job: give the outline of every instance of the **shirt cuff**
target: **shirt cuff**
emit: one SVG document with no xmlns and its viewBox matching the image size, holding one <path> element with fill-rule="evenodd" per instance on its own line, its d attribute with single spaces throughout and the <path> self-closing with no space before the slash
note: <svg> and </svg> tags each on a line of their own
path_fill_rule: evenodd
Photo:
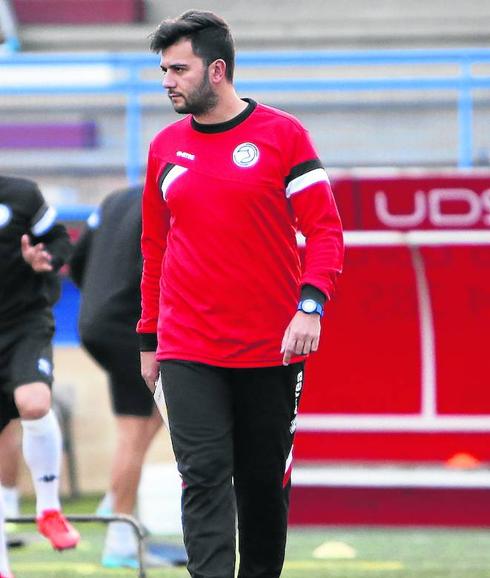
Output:
<svg viewBox="0 0 490 578">
<path fill-rule="evenodd" d="M 321 291 L 312 285 L 306 284 L 301 287 L 301 294 L 300 301 L 307 299 L 312 299 L 323 306 L 327 300 L 326 295 Z"/>
<path fill-rule="evenodd" d="M 145 351 L 156 351 L 157 349 L 158 342 L 156 333 L 140 333 L 139 336 L 139 341 L 140 351 L 144 352 Z"/>
</svg>

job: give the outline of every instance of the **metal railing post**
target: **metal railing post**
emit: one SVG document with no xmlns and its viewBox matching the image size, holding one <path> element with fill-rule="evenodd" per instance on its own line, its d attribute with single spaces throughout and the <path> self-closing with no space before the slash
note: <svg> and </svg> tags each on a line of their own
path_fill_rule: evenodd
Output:
<svg viewBox="0 0 490 578">
<path fill-rule="evenodd" d="M 135 185 L 139 183 L 141 179 L 140 172 L 141 172 L 140 161 L 140 144 L 141 140 L 140 136 L 141 126 L 141 106 L 138 88 L 139 76 L 139 68 L 134 63 L 130 65 L 128 70 L 129 76 L 128 80 L 129 86 L 127 94 L 126 113 L 126 175 L 130 185 Z"/>
<path fill-rule="evenodd" d="M 473 105 L 471 89 L 471 63 L 464 60 L 461 64 L 461 84 L 458 96 L 458 168 L 470 168 L 473 163 Z"/>
</svg>

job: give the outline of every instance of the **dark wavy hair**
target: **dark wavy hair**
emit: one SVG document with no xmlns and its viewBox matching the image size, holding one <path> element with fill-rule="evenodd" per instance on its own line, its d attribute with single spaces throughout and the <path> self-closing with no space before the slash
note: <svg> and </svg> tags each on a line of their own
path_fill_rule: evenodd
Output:
<svg viewBox="0 0 490 578">
<path fill-rule="evenodd" d="M 150 49 L 158 54 L 182 39 L 190 39 L 194 54 L 202 58 L 207 65 L 218 59 L 222 59 L 226 64 L 226 77 L 231 83 L 233 79 L 235 60 L 235 51 L 234 42 L 228 25 L 222 18 L 211 12 L 195 10 L 188 10 L 176 19 L 164 19 L 151 36 Z"/>
</svg>

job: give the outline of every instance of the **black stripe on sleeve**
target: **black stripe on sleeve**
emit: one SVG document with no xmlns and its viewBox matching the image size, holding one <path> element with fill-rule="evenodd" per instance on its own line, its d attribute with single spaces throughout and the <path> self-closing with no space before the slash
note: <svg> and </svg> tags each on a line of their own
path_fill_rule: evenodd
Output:
<svg viewBox="0 0 490 578">
<path fill-rule="evenodd" d="M 31 219 L 31 227 L 33 227 L 42 219 L 49 209 L 48 205 L 44 202 L 42 205 Z"/>
<path fill-rule="evenodd" d="M 306 161 L 294 166 L 289 174 L 285 180 L 285 186 L 287 187 L 290 182 L 296 178 L 315 169 L 319 168 L 323 169 L 324 167 L 319 159 L 315 159 Z"/>
<path fill-rule="evenodd" d="M 164 180 L 173 167 L 176 166 L 174 163 L 167 163 L 164 168 L 158 180 L 158 186 L 160 191 L 162 191 L 162 184 Z"/>
</svg>

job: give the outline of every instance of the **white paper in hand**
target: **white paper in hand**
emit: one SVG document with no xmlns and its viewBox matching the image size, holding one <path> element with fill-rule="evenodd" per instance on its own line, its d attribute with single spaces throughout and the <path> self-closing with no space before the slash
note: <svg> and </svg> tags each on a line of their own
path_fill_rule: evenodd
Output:
<svg viewBox="0 0 490 578">
<path fill-rule="evenodd" d="M 168 421 L 166 405 L 163 391 L 161 375 L 159 375 L 156 385 L 155 390 L 153 395 L 155 403 L 165 425 L 168 430 Z"/>
</svg>

